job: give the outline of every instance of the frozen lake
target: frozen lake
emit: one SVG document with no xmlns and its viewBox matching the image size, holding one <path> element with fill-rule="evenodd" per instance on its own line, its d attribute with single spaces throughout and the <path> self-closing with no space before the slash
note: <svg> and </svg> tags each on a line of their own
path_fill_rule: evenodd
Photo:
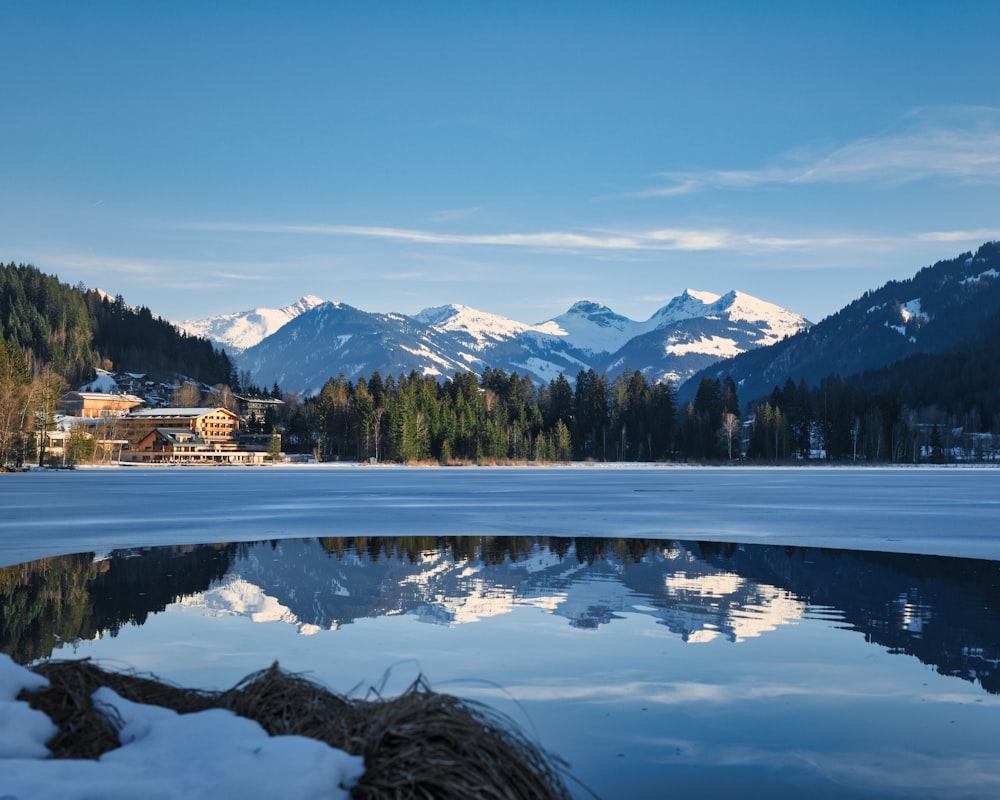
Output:
<svg viewBox="0 0 1000 800">
<path fill-rule="evenodd" d="M 777 469 L 653 467 L 489 468 L 322 467 L 236 468 L 101 469 L 0 475 L 0 565 L 18 563 L 49 555 L 143 545 L 249 540 L 306 536 L 405 535 L 528 535 L 652 537 L 836 547 L 1000 559 L 1000 469 Z"/>
<path fill-rule="evenodd" d="M 323 467 L 259 469 L 139 469 L 0 475 L 0 563 L 10 565 L 51 556 L 41 563 L 0 569 L 0 647 L 22 662 L 41 657 L 92 657 L 110 666 L 132 667 L 190 687 L 223 688 L 276 660 L 341 692 L 400 691 L 421 672 L 436 689 L 483 701 L 507 714 L 570 765 L 570 772 L 601 797 L 919 798 L 983 800 L 1000 796 L 1000 517 L 997 470 L 707 469 L 673 468 L 438 469 Z"/>
</svg>

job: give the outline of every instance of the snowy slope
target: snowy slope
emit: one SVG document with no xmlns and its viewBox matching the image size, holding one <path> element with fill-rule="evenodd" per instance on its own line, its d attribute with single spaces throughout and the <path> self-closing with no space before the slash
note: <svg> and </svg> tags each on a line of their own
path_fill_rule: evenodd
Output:
<svg viewBox="0 0 1000 800">
<path fill-rule="evenodd" d="M 643 325 L 618 314 L 602 304 L 588 301 L 581 301 L 576 303 L 566 312 L 550 321 L 546 325 L 556 325 L 559 335 L 565 336 L 577 348 L 591 354 L 614 351 L 643 331 Z"/>
<path fill-rule="evenodd" d="M 321 304 L 322 300 L 314 295 L 305 295 L 297 302 L 280 309 L 266 308 L 257 308 L 246 311 L 231 313 L 205 319 L 180 322 L 176 325 L 189 334 L 210 339 L 230 351 L 240 352 L 254 345 L 274 333 L 291 320 Z"/>
<path fill-rule="evenodd" d="M 437 330 L 455 334 L 460 338 L 466 338 L 473 349 L 482 350 L 489 346 L 518 336 L 529 331 L 550 335 L 563 335 L 557 326 L 551 322 L 531 325 L 462 305 L 454 304 L 425 310 L 412 317 L 417 321 Z"/>
</svg>

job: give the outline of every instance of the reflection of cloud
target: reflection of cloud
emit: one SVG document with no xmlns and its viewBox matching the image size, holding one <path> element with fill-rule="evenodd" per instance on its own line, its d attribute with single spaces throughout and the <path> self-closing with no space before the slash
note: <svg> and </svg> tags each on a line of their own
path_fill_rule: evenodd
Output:
<svg viewBox="0 0 1000 800">
<path fill-rule="evenodd" d="M 785 154 L 782 164 L 754 169 L 730 170 L 682 171 L 661 173 L 667 185 L 640 192 L 634 196 L 659 197 L 673 196 L 711 189 L 749 189 L 764 186 L 875 182 L 897 185 L 932 178 L 947 178 L 971 182 L 1000 183 L 1000 113 L 995 109 L 979 109 L 921 109 L 911 114 L 904 122 L 906 129 L 897 133 L 862 138 L 829 150 Z"/>
<path fill-rule="evenodd" d="M 898 698 L 908 701 L 914 700 L 911 690 L 881 683 L 868 685 L 820 685 L 815 682 L 796 684 L 792 683 L 751 681 L 733 684 L 717 684 L 695 681 L 646 681 L 609 679 L 605 682 L 592 684 L 563 682 L 559 683 L 506 684 L 502 687 L 483 687 L 475 691 L 482 696 L 499 698 L 508 697 L 527 702 L 589 701 L 598 704 L 615 704 L 625 700 L 634 701 L 640 697 L 643 705 L 675 706 L 689 704 L 711 704 L 722 705 L 742 702 L 767 701 L 785 698 L 807 698 L 819 702 L 837 702 L 847 699 L 861 703 L 879 699 Z M 918 699 L 966 706 L 970 695 L 957 693 L 937 695 L 930 693 Z M 980 704 L 1000 707 L 1000 696 L 976 697 Z"/>
<path fill-rule="evenodd" d="M 910 749 L 865 747 L 849 751 L 818 750 L 780 746 L 773 748 L 726 744 L 673 737 L 633 736 L 630 741 L 645 749 L 669 754 L 670 764 L 723 767 L 751 767 L 776 773 L 813 773 L 825 783 L 832 783 L 873 796 L 890 793 L 894 796 L 970 800 L 1000 796 L 1000 776 L 997 772 L 995 755 L 991 753 L 965 753 L 955 756 L 920 753 Z M 886 768 L 891 764 L 906 765 L 903 769 Z M 804 776 L 799 780 L 808 782 L 810 778 Z"/>
</svg>

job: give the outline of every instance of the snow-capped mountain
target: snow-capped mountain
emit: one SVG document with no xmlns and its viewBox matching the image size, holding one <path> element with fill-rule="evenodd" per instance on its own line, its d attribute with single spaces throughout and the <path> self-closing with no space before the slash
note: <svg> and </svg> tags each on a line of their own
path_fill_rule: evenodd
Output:
<svg viewBox="0 0 1000 800">
<path fill-rule="evenodd" d="M 617 314 L 608 307 L 598 303 L 587 301 L 581 301 L 574 304 L 567 312 L 554 318 L 550 324 L 554 323 L 560 335 L 566 336 L 579 349 L 594 355 L 616 351 L 633 338 L 643 332 L 643 324 Z"/>
<path fill-rule="evenodd" d="M 247 349 L 274 333 L 291 320 L 321 304 L 324 300 L 312 295 L 305 295 L 297 302 L 280 309 L 266 308 L 259 308 L 198 320 L 192 320 L 176 323 L 177 327 L 192 335 L 204 337 L 220 345 L 230 352 L 237 353 Z"/>
<path fill-rule="evenodd" d="M 276 382 L 285 389 L 306 394 L 317 393 L 328 378 L 342 374 L 349 380 L 378 371 L 382 376 L 417 373 L 445 377 L 460 371 L 481 372 L 487 365 L 547 383 L 562 373 L 570 377 L 590 368 L 613 377 L 628 368 L 640 370 L 652 380 L 670 379 L 680 382 L 719 359 L 770 344 L 809 326 L 800 315 L 737 291 L 722 296 L 688 289 L 644 322 L 634 321 L 594 302 L 578 302 L 559 317 L 532 325 L 458 304 L 427 309 L 413 316 L 369 313 L 341 303 L 324 303 L 304 312 L 239 356 L 239 364 L 262 386 Z"/>
</svg>

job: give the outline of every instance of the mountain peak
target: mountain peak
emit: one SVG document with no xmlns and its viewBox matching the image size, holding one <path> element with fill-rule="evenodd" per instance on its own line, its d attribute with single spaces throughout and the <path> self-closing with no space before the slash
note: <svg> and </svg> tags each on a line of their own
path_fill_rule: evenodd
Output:
<svg viewBox="0 0 1000 800">
<path fill-rule="evenodd" d="M 736 291 L 721 295 L 689 288 L 645 323 L 633 320 L 594 300 L 579 300 L 560 316 L 533 325 L 456 303 L 426 308 L 414 315 L 370 313 L 341 304 L 325 303 L 304 313 L 286 327 L 240 356 L 240 366 L 249 370 L 257 384 L 268 385 L 275 381 L 292 391 L 317 392 L 329 376 L 342 373 L 350 379 L 377 370 L 383 375 L 416 372 L 425 375 L 445 376 L 458 371 L 479 371 L 486 365 L 549 382 L 562 373 L 570 376 L 588 368 L 615 376 L 628 367 L 648 373 L 654 381 L 666 378 L 679 381 L 720 358 L 781 338 L 801 318 Z M 783 327 L 779 314 L 786 314 L 794 320 Z"/>
<path fill-rule="evenodd" d="M 614 313 L 611 309 L 604 305 L 593 301 L 582 300 L 573 304 L 566 313 L 591 317 L 597 315 L 610 315 Z"/>
<path fill-rule="evenodd" d="M 686 288 L 679 297 L 674 299 L 692 299 L 707 305 L 714 303 L 720 299 L 720 296 L 710 292 Z M 735 294 L 732 291 L 728 294 Z"/>
<path fill-rule="evenodd" d="M 266 308 L 256 308 L 205 319 L 184 321 L 176 324 L 180 329 L 190 334 L 207 338 L 219 345 L 236 352 L 246 350 L 274 333 L 291 320 L 323 304 L 324 300 L 314 295 L 304 295 L 298 301 L 280 309 Z"/>
<path fill-rule="evenodd" d="M 311 294 L 306 294 L 301 297 L 298 302 L 287 308 L 298 306 L 302 307 L 306 310 L 313 308 L 325 302 L 322 298 Z"/>
<path fill-rule="evenodd" d="M 458 315 L 465 307 L 457 303 L 423 309 L 412 317 L 419 322 L 426 325 L 439 325 Z"/>
<path fill-rule="evenodd" d="M 578 301 L 565 313 L 549 321 L 548 325 L 556 325 L 563 336 L 567 336 L 574 346 L 591 353 L 613 352 L 636 334 L 635 322 L 614 312 L 608 306 L 592 301 Z"/>
<path fill-rule="evenodd" d="M 713 293 L 687 288 L 679 295 L 675 297 L 665 306 L 660 309 L 650 318 L 650 322 L 656 327 L 705 315 L 709 306 L 716 303 L 723 298 Z"/>
</svg>

